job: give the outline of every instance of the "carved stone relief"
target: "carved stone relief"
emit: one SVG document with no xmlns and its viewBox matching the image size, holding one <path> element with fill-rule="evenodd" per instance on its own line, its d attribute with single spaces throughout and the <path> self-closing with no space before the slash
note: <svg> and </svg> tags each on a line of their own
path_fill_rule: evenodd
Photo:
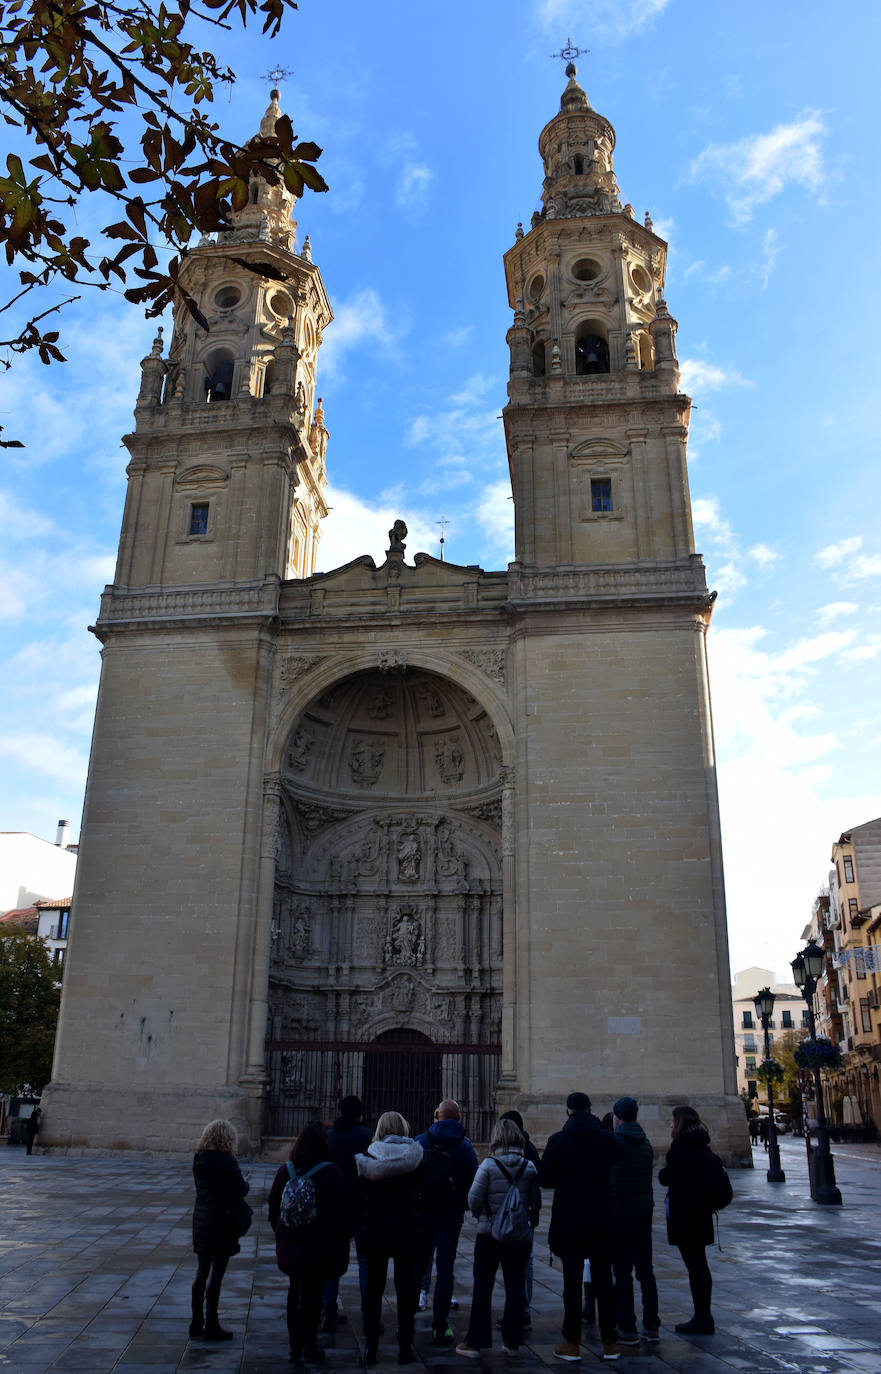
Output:
<svg viewBox="0 0 881 1374">
<path fill-rule="evenodd" d="M 385 741 L 374 738 L 360 737 L 353 741 L 349 754 L 348 765 L 353 782 L 362 787 L 373 787 L 377 782 L 382 772 L 385 759 Z"/>
<path fill-rule="evenodd" d="M 295 771 L 300 772 L 304 770 L 308 762 L 310 752 L 315 743 L 315 735 L 303 726 L 294 731 L 289 746 L 287 757 L 288 767 Z"/>
<path fill-rule="evenodd" d="M 505 680 L 506 656 L 504 649 L 484 648 L 482 649 L 464 651 L 462 656 L 479 668 L 488 676 L 504 684 Z"/>
<path fill-rule="evenodd" d="M 387 966 L 420 967 L 424 963 L 425 955 L 425 937 L 423 916 L 415 907 L 403 906 L 391 917 L 383 951 L 383 963 Z"/>
<path fill-rule="evenodd" d="M 444 783 L 456 783 L 461 781 L 464 774 L 464 755 L 461 744 L 461 740 L 457 737 L 442 737 L 436 741 L 434 748 L 434 757 L 439 776 Z"/>
</svg>

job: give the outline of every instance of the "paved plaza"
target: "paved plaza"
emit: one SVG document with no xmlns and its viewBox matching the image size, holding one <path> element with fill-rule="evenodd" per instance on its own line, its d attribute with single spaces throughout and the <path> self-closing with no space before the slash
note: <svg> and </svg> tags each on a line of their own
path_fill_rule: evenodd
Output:
<svg viewBox="0 0 881 1374">
<path fill-rule="evenodd" d="M 188 1340 L 189 1297 L 194 1265 L 189 1227 L 193 1194 L 190 1161 L 26 1157 L 22 1148 L 1 1147 L 0 1184 L 3 1223 L 0 1249 L 0 1370 L 143 1374 L 209 1371 L 213 1374 L 269 1374 L 290 1369 L 284 1318 L 286 1279 L 278 1272 L 264 1202 L 275 1167 L 261 1162 L 249 1166 L 255 1222 L 226 1274 L 220 1317 L 237 1335 L 222 1348 Z M 844 1146 L 834 1157 L 845 1206 L 819 1209 L 808 1199 L 804 1142 L 786 1139 L 781 1145 L 787 1183 L 769 1186 L 765 1178 L 766 1156 L 757 1150 L 757 1168 L 734 1173 L 735 1201 L 721 1217 L 721 1247 L 710 1251 L 717 1333 L 712 1339 L 676 1337 L 672 1325 L 691 1314 L 684 1268 L 662 1232 L 662 1190 L 657 1190 L 655 1254 L 663 1323 L 661 1345 L 626 1351 L 614 1367 L 624 1373 L 773 1374 L 787 1370 L 802 1374 L 881 1373 L 881 1149 L 869 1146 Z M 515 1366 L 498 1347 L 476 1366 L 430 1346 L 430 1313 L 419 1314 L 416 1347 L 428 1370 L 563 1368 L 551 1353 L 560 1338 L 561 1272 L 547 1261 L 547 1204 L 536 1240 L 536 1283 L 529 1346 Z M 322 1337 L 328 1374 L 346 1374 L 359 1368 L 361 1328 L 354 1263 L 340 1289 L 348 1320 L 334 1336 Z M 466 1331 L 474 1230 L 468 1221 L 460 1243 L 456 1293 L 461 1305 L 450 1319 L 458 1338 Z M 393 1307 L 387 1306 L 380 1364 L 397 1367 Z M 584 1368 L 598 1367 L 599 1339 L 595 1328 L 585 1328 Z"/>
</svg>

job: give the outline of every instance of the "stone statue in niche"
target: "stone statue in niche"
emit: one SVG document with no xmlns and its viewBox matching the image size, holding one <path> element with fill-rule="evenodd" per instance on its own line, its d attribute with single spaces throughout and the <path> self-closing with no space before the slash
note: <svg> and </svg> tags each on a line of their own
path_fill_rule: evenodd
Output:
<svg viewBox="0 0 881 1374">
<path fill-rule="evenodd" d="M 315 736 L 305 728 L 300 727 L 294 733 L 288 753 L 288 766 L 296 771 L 302 771 L 306 766 L 309 754 L 315 742 Z"/>
<path fill-rule="evenodd" d="M 398 872 L 399 880 L 408 881 L 417 881 L 420 875 L 420 871 L 422 852 L 417 833 L 408 832 L 401 835 L 397 850 Z"/>
<path fill-rule="evenodd" d="M 435 1020 L 440 1023 L 448 1024 L 453 1021 L 454 1005 L 452 996 L 437 994 L 432 998 L 432 1010 Z"/>
<path fill-rule="evenodd" d="M 271 922 L 271 943 L 274 950 L 277 949 L 281 931 L 280 923 L 274 915 Z"/>
<path fill-rule="evenodd" d="M 464 773 L 464 755 L 460 741 L 456 738 L 441 737 L 435 745 L 435 762 L 442 781 L 446 783 L 460 782 Z"/>
<path fill-rule="evenodd" d="M 421 919 L 413 909 L 404 907 L 393 919 L 386 940 L 384 950 L 384 961 L 386 965 L 396 966 L 417 967 L 424 961 L 425 943 Z"/>
<path fill-rule="evenodd" d="M 421 683 L 419 687 L 419 695 L 424 708 L 429 715 L 435 719 L 444 715 L 444 705 L 438 693 L 430 686 L 426 683 Z"/>
<path fill-rule="evenodd" d="M 437 871 L 439 875 L 447 877 L 459 876 L 465 872 L 465 861 L 463 853 L 455 848 L 450 825 L 445 819 L 437 828 Z"/>
<path fill-rule="evenodd" d="M 385 745 L 383 741 L 362 737 L 355 740 L 351 749 L 348 764 L 353 781 L 360 786 L 373 786 L 378 781 L 384 765 Z"/>
<path fill-rule="evenodd" d="M 386 719 L 391 716 L 393 708 L 393 699 L 391 693 L 383 689 L 374 693 L 367 705 L 367 712 L 372 719 Z"/>
<path fill-rule="evenodd" d="M 298 911 L 291 930 L 290 945 L 291 953 L 295 959 L 305 959 L 311 952 L 312 945 L 311 938 L 310 908 L 306 906 Z"/>
<path fill-rule="evenodd" d="M 391 993 L 391 1003 L 394 1010 L 398 1012 L 408 1012 L 412 1010 L 414 1004 L 416 991 L 414 983 L 407 977 L 396 981 Z"/>
</svg>

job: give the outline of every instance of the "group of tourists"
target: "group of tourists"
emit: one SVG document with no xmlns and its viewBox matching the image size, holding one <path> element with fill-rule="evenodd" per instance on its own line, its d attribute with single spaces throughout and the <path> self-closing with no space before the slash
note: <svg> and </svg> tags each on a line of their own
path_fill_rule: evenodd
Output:
<svg viewBox="0 0 881 1374">
<path fill-rule="evenodd" d="M 492 1293 L 500 1268 L 506 1297 L 499 1326 L 505 1355 L 516 1359 L 531 1322 L 533 1240 L 542 1204 L 541 1188 L 554 1189 L 548 1244 L 563 1266 L 563 1337 L 553 1354 L 566 1363 L 581 1360 L 582 1322 L 598 1322 L 605 1361 L 618 1359 L 622 1347 L 660 1340 L 658 1296 L 652 1262 L 653 1148 L 638 1121 L 638 1103 L 631 1097 L 620 1097 L 606 1123 L 593 1116 L 588 1095 L 574 1091 L 567 1100 L 565 1125 L 550 1137 L 540 1158 L 516 1111 L 505 1112 L 493 1128 L 487 1156 L 480 1164 L 462 1125 L 457 1102 L 442 1100 L 427 1131 L 412 1139 L 408 1122 L 396 1110 L 382 1113 L 372 1134 L 364 1124 L 361 1100 L 347 1097 L 331 1129 L 316 1121 L 304 1126 L 272 1182 L 267 1206 L 280 1270 L 288 1276 L 287 1323 L 291 1359 L 315 1363 L 325 1359 L 317 1337 L 344 1319 L 338 1305 L 339 1278 L 346 1272 L 353 1238 L 358 1265 L 366 1365 L 376 1364 L 382 1330 L 382 1302 L 391 1263 L 397 1310 L 398 1364 L 414 1363 L 415 1313 L 426 1304 L 433 1267 L 432 1346 L 454 1346 L 458 1356 L 476 1361 L 493 1344 Z M 675 1331 L 706 1336 L 714 1332 L 706 1248 L 713 1240 L 713 1212 L 730 1200 L 730 1183 L 695 1109 L 683 1105 L 672 1110 L 672 1142 L 659 1177 L 665 1187 L 668 1241 L 679 1248 L 687 1269 L 695 1313 Z M 198 1266 L 192 1292 L 191 1336 L 218 1342 L 232 1337 L 219 1323 L 218 1304 L 224 1271 L 250 1221 L 247 1180 L 235 1158 L 236 1134 L 228 1122 L 216 1121 L 207 1126 L 196 1148 L 193 1237 Z M 454 1303 L 453 1269 L 466 1210 L 476 1218 L 470 1320 L 459 1345 L 448 1321 Z M 633 1275 L 641 1286 L 642 1334 L 637 1333 Z"/>
</svg>

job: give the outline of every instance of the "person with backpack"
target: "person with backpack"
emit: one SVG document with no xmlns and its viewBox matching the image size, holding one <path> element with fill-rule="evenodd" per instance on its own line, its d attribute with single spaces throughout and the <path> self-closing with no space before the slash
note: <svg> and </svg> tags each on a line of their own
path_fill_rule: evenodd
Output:
<svg viewBox="0 0 881 1374">
<path fill-rule="evenodd" d="M 311 1362 L 323 1360 L 324 1354 L 317 1343 L 322 1297 L 328 1279 L 344 1273 L 348 1263 L 349 1238 L 346 1228 L 346 1195 L 343 1174 L 329 1159 L 326 1128 L 315 1120 L 305 1125 L 292 1145 L 288 1161 L 279 1168 L 271 1185 L 268 1202 L 268 1216 L 275 1235 L 277 1264 L 289 1281 L 286 1315 L 291 1360 Z"/>
<path fill-rule="evenodd" d="M 355 1156 L 356 1169 L 364 1185 L 360 1235 L 367 1273 L 362 1307 L 366 1365 L 377 1363 L 382 1303 L 391 1258 L 397 1305 L 398 1363 L 405 1366 L 418 1360 L 412 1346 L 419 1287 L 428 1247 L 427 1226 L 423 1205 L 423 1147 L 410 1137 L 409 1123 L 396 1111 L 381 1114 L 368 1150 Z"/>
<path fill-rule="evenodd" d="M 555 1357 L 570 1362 L 580 1361 L 584 1260 L 589 1260 L 592 1287 L 597 1306 L 604 1361 L 621 1357 L 616 1337 L 615 1302 L 612 1275 L 612 1242 L 609 1175 L 612 1165 L 624 1156 L 624 1145 L 590 1112 L 591 1102 L 586 1093 L 572 1092 L 566 1100 L 567 1120 L 562 1130 L 549 1137 L 539 1172 L 541 1186 L 555 1189 L 548 1237 L 550 1250 L 561 1258 L 563 1273 L 563 1340 L 554 1350 Z"/>
<path fill-rule="evenodd" d="M 644 1338 L 653 1344 L 659 1340 L 658 1295 L 652 1260 L 652 1233 L 654 1154 L 651 1143 L 637 1121 L 638 1103 L 633 1097 L 623 1096 L 614 1103 L 613 1116 L 616 1137 L 625 1147 L 625 1155 L 613 1163 L 610 1173 L 613 1225 L 613 1266 L 619 1346 L 639 1346 L 640 1338 L 636 1330 L 633 1277 L 634 1271 L 641 1288 Z"/>
<path fill-rule="evenodd" d="M 363 1258 L 357 1229 L 361 1211 L 361 1188 L 354 1160 L 356 1154 L 364 1152 L 369 1146 L 372 1136 L 370 1131 L 363 1123 L 364 1108 L 360 1099 L 355 1095 L 344 1097 L 340 1105 L 340 1113 L 327 1135 L 329 1157 L 342 1172 L 346 1188 L 346 1224 L 349 1237 L 354 1235 L 362 1300 L 366 1284 L 366 1264 Z M 339 1321 L 345 1320 L 338 1307 L 339 1277 L 332 1277 L 327 1284 L 322 1298 L 321 1331 L 327 1333 L 334 1332 Z"/>
<path fill-rule="evenodd" d="M 524 1157 L 524 1137 L 511 1120 L 499 1120 L 495 1125 L 489 1145 L 489 1154 L 476 1171 L 468 1196 L 468 1206 L 477 1220 L 473 1267 L 473 1290 L 470 1320 L 465 1340 L 455 1348 L 458 1355 L 471 1359 L 480 1359 L 481 1349 L 492 1347 L 492 1295 L 497 1271 L 501 1265 L 505 1291 L 505 1304 L 502 1319 L 503 1350 L 509 1355 L 517 1355 L 524 1335 L 525 1273 L 533 1233 L 542 1206 L 536 1166 Z"/>
<path fill-rule="evenodd" d="M 687 1269 L 694 1309 L 692 1318 L 675 1326 L 676 1333 L 691 1335 L 711 1335 L 716 1331 L 711 1311 L 712 1279 L 705 1248 L 714 1241 L 713 1212 L 731 1201 L 730 1181 L 720 1160 L 710 1149 L 710 1137 L 696 1110 L 688 1105 L 674 1107 L 672 1114 L 672 1142 L 658 1180 L 668 1189 L 666 1204 L 668 1241 L 679 1248 Z"/>
<path fill-rule="evenodd" d="M 532 1162 L 538 1171 L 540 1164 L 540 1156 L 524 1127 L 521 1114 L 515 1110 L 509 1110 L 501 1114 L 501 1119 L 512 1121 L 524 1138 L 524 1157 Z M 530 1247 L 525 1276 L 525 1292 L 524 1329 L 528 1331 L 531 1327 L 531 1310 L 534 1282 L 533 1254 L 534 1238 L 534 1233 L 530 1240 Z"/>
<path fill-rule="evenodd" d="M 220 1325 L 218 1314 L 221 1285 L 230 1258 L 240 1252 L 239 1239 L 249 1221 L 249 1209 L 240 1207 L 249 1190 L 249 1182 L 242 1174 L 235 1156 L 237 1132 L 228 1120 L 216 1119 L 206 1126 L 196 1146 L 193 1167 L 196 1195 L 192 1220 L 193 1247 L 197 1257 L 197 1272 L 192 1287 L 192 1317 L 188 1332 L 191 1337 L 203 1337 L 206 1342 L 217 1342 L 232 1339 L 233 1333 Z M 246 1213 L 245 1221 L 239 1214 L 241 1209 Z"/>
<path fill-rule="evenodd" d="M 432 1249 L 435 1255 L 436 1275 L 433 1303 L 433 1346 L 451 1345 L 455 1338 L 448 1324 L 454 1284 L 454 1264 L 470 1187 L 478 1167 L 477 1157 L 461 1123 L 459 1105 L 453 1099 L 444 1099 L 435 1110 L 433 1123 L 428 1131 L 415 1138 L 424 1150 L 423 1172 L 424 1180 L 423 1200 Z"/>
</svg>

